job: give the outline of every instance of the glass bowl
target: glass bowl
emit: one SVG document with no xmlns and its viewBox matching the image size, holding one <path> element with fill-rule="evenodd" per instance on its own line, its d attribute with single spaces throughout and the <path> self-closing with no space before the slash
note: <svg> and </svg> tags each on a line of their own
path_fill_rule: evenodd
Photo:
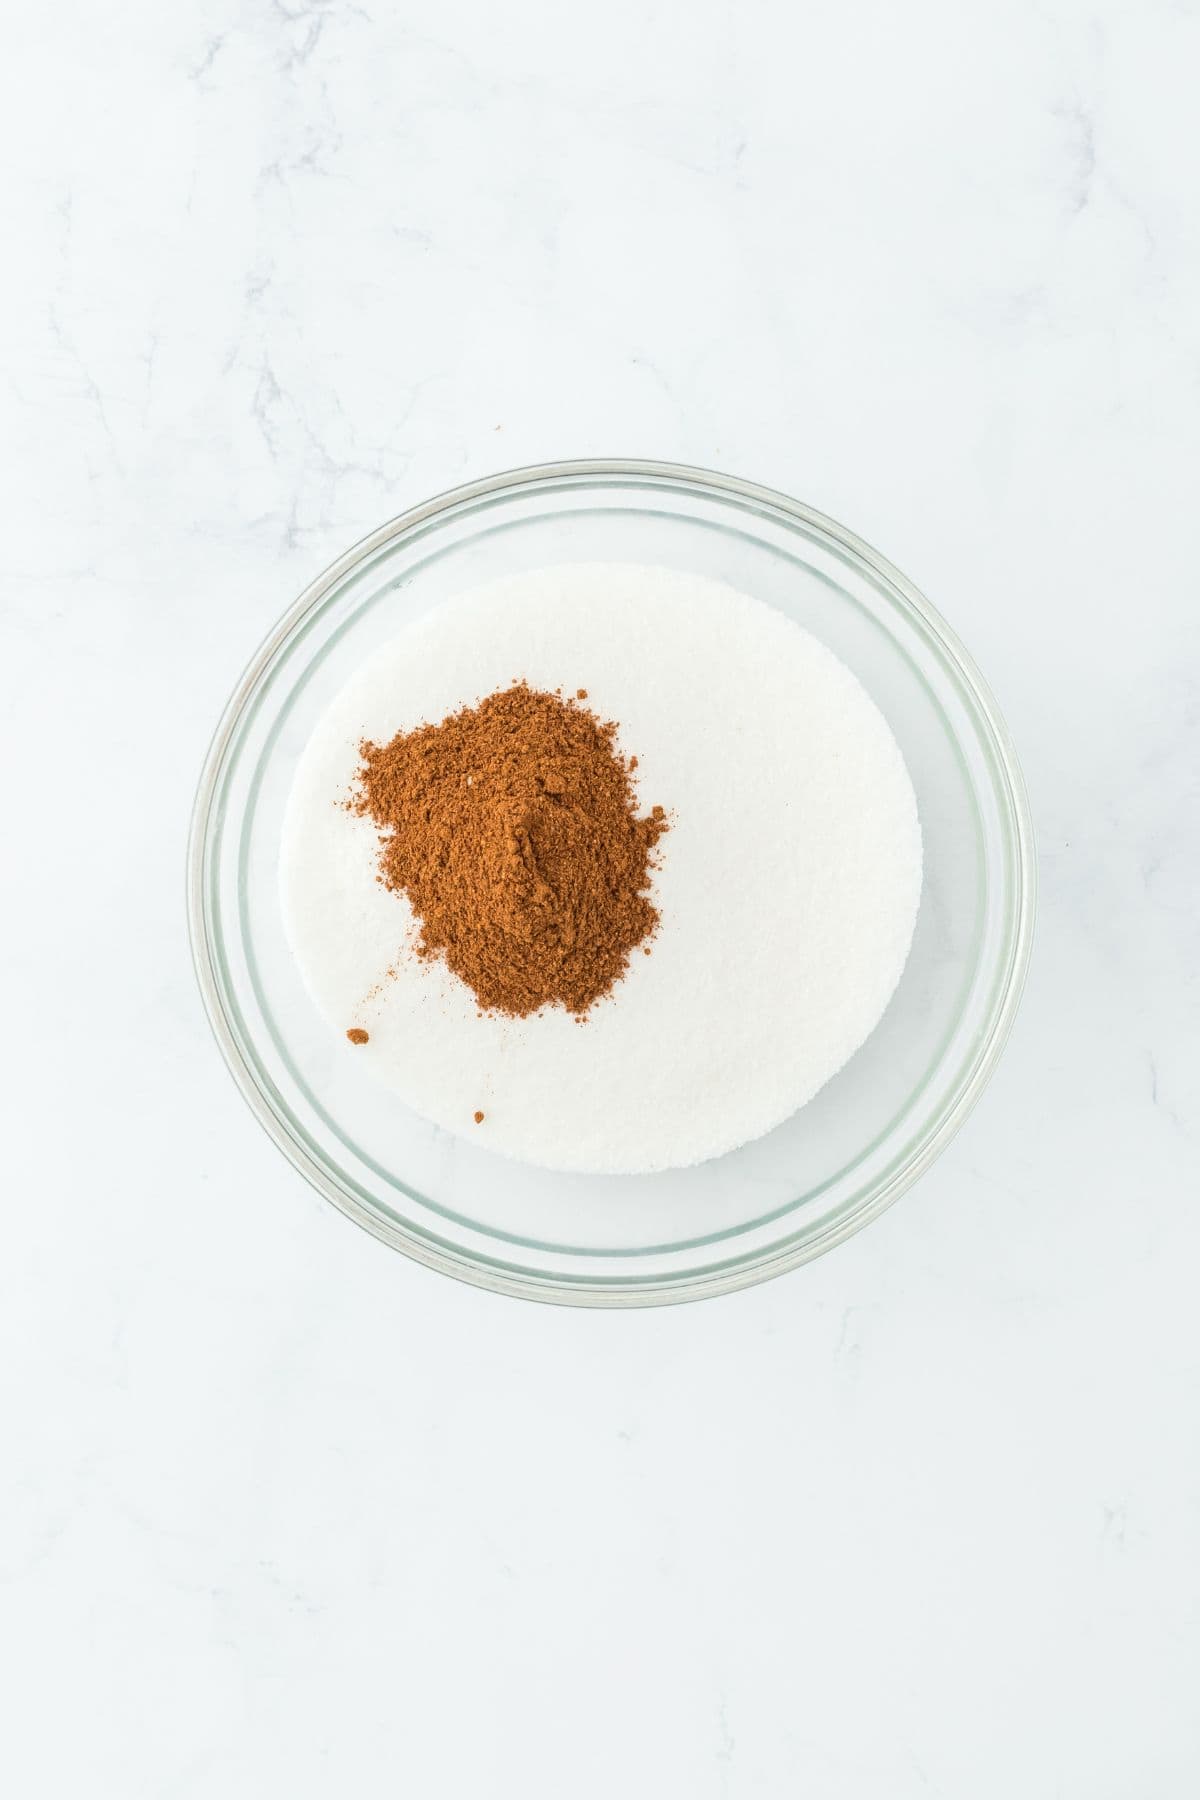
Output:
<svg viewBox="0 0 1200 1800">
<path fill-rule="evenodd" d="M 243 1094 L 285 1155 L 320 1192 L 379 1238 L 434 1268 L 506 1294 L 580 1304 L 626 1306 L 709 1296 L 778 1274 L 827 1250 L 877 1216 L 936 1158 L 979 1097 L 1010 1031 L 1028 961 L 1034 913 L 1034 854 L 1024 787 L 1004 725 L 970 658 L 938 615 L 897 570 L 847 529 L 783 495 L 725 475 L 651 461 L 564 462 L 500 474 L 428 501 L 371 534 L 310 585 L 253 658 L 217 729 L 198 788 L 189 851 L 189 917 L 196 971 L 216 1038 Z M 925 883 L 911 955 L 883 1021 L 842 1071 L 805 1107 L 769 1135 L 698 1167 L 644 1176 L 563 1175 L 511 1162 L 428 1124 L 356 1066 L 308 996 L 284 939 L 276 881 L 281 825 L 296 761 L 324 708 L 362 659 L 416 616 L 457 592 L 498 576 L 557 563 L 610 560 L 662 565 L 716 578 L 778 607 L 824 642 L 853 669 L 888 719 L 915 785 L 924 837 Z"/>
</svg>

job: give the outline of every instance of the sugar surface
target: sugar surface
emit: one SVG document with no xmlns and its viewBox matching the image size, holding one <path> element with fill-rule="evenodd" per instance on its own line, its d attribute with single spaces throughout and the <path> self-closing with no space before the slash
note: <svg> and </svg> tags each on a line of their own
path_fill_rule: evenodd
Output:
<svg viewBox="0 0 1200 1800">
<path fill-rule="evenodd" d="M 912 785 L 889 727 L 854 675 L 820 643 L 779 612 L 718 583 L 668 570 L 616 564 L 561 566 L 498 581 L 438 608 L 374 654 L 337 695 L 302 755 L 290 797 L 281 850 L 281 894 L 287 935 L 310 991 L 336 1033 L 364 1026 L 370 1043 L 344 1051 L 425 1117 L 512 1157 L 562 1170 L 633 1172 L 688 1165 L 720 1154 L 773 1128 L 814 1095 L 871 1033 L 896 987 L 910 946 L 921 889 L 921 839 Z M 587 689 L 589 708 L 619 722 L 618 749 L 637 756 L 641 807 L 662 803 L 672 815 L 652 893 L 663 919 L 649 956 L 635 954 L 627 975 L 581 1024 L 558 1010 L 521 1020 L 478 1016 L 473 994 L 440 964 L 415 957 L 409 907 L 377 883 L 375 827 L 340 808 L 358 766 L 358 745 L 441 717 L 521 677 L 537 688 Z"/>
</svg>

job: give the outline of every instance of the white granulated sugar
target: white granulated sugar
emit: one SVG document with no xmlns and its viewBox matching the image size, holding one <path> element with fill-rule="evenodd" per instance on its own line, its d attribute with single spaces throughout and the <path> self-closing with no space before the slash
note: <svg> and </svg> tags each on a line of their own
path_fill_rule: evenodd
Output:
<svg viewBox="0 0 1200 1800">
<path fill-rule="evenodd" d="M 914 791 L 891 730 L 854 675 L 820 643 L 776 610 L 714 582 L 667 570 L 618 564 L 554 567 L 481 587 L 425 616 L 372 656 L 336 697 L 301 758 L 289 804 L 280 865 L 286 932 L 309 989 L 333 1029 L 366 1028 L 370 1043 L 344 1052 L 426 1118 L 511 1157 L 562 1170 L 629 1172 L 690 1165 L 727 1151 L 779 1125 L 837 1072 L 877 1024 L 899 980 L 910 946 L 921 888 L 921 842 Z M 381 742 L 510 685 L 518 677 L 539 689 L 587 690 L 589 709 L 619 723 L 618 750 L 638 757 L 639 810 L 661 803 L 671 815 L 651 893 L 662 917 L 649 957 L 635 951 L 627 975 L 581 1022 L 555 1008 L 522 1020 L 478 1015 L 474 994 L 439 962 L 416 957 L 408 903 L 378 884 L 376 827 L 339 806 L 352 787 L 363 737 Z"/>
</svg>

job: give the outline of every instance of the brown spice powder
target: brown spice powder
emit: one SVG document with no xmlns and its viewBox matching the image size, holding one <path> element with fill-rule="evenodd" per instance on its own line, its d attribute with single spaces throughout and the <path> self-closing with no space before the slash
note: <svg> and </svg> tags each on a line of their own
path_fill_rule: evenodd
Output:
<svg viewBox="0 0 1200 1800">
<path fill-rule="evenodd" d="M 520 1017 L 555 1004 L 580 1017 L 625 973 L 630 953 L 655 931 L 659 915 L 648 897 L 655 845 L 669 825 L 661 805 L 639 819 L 630 768 L 614 749 L 616 723 L 602 723 L 583 706 L 520 682 L 434 724 L 396 735 L 388 744 L 363 743 L 358 792 L 347 804 L 380 827 L 380 881 L 406 895 L 421 926 L 416 949 L 424 957 L 440 957 L 472 989 L 482 1009 Z"/>
</svg>

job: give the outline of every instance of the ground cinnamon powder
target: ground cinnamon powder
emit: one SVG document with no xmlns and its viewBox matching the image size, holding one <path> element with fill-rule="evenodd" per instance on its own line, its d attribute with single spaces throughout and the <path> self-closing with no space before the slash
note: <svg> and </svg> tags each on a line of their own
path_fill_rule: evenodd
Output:
<svg viewBox="0 0 1200 1800">
<path fill-rule="evenodd" d="M 380 880 L 406 895 L 419 922 L 418 953 L 440 957 L 473 990 L 482 1009 L 522 1017 L 557 1004 L 580 1017 L 624 974 L 630 953 L 654 932 L 659 915 L 648 897 L 655 844 L 669 826 L 662 806 L 639 818 L 629 763 L 615 749 L 616 724 L 603 722 L 575 700 L 517 683 L 441 721 L 395 736 L 388 744 L 363 743 L 358 789 L 348 806 L 380 827 Z"/>
</svg>

